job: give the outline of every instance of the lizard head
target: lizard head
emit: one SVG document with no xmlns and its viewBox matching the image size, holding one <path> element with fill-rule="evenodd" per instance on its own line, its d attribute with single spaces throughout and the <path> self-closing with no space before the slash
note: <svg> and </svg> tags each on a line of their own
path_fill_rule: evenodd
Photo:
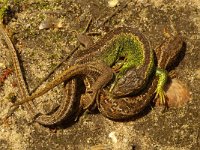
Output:
<svg viewBox="0 0 200 150">
<path fill-rule="evenodd" d="M 115 97 L 122 97 L 131 94 L 137 94 L 145 85 L 147 80 L 143 78 L 145 77 L 135 68 L 132 68 L 128 70 L 127 71 L 121 78 L 116 77 L 116 79 L 112 86 L 111 86 L 110 90 L 111 94 Z"/>
</svg>

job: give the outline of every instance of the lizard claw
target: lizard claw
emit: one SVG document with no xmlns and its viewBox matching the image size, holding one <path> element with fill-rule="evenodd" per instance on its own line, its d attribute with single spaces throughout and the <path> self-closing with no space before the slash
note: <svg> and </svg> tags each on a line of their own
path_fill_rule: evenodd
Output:
<svg viewBox="0 0 200 150">
<path fill-rule="evenodd" d="M 167 106 L 166 105 L 166 96 L 164 90 L 161 88 L 157 88 L 155 92 L 156 94 L 155 98 L 159 98 L 159 104 Z"/>
</svg>

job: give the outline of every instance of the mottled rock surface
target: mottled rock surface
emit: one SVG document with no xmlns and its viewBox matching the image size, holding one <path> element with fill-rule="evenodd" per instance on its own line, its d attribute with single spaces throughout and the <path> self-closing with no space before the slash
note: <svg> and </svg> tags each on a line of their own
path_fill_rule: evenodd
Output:
<svg viewBox="0 0 200 150">
<path fill-rule="evenodd" d="M 188 87 L 191 94 L 191 101 L 182 107 L 176 108 L 170 108 L 167 112 L 162 113 L 160 108 L 150 109 L 146 114 L 127 122 L 115 122 L 103 117 L 100 113 L 92 114 L 86 114 L 80 117 L 79 121 L 73 123 L 65 122 L 63 124 L 52 129 L 32 122 L 25 108 L 21 107 L 4 123 L 0 127 L 0 149 L 4 150 L 13 149 L 18 149 L 23 150 L 28 149 L 85 150 L 104 150 L 119 149 L 130 150 L 134 149 L 170 150 L 175 150 L 179 149 L 184 150 L 197 150 L 200 145 L 200 88 L 200 79 L 199 75 L 200 65 L 200 16 L 200 0 L 178 0 L 174 1 L 158 0 L 144 0 L 132 1 L 121 11 L 114 16 L 105 24 L 103 28 L 96 27 L 119 7 L 126 2 L 122 0 L 114 7 L 109 7 L 108 2 L 104 0 L 69 0 L 65 1 L 61 0 L 48 0 L 44 1 L 34 0 L 24 1 L 23 0 L 16 4 L 10 3 L 11 8 L 16 10 L 15 14 L 7 24 L 7 28 L 20 55 L 27 83 L 30 90 L 34 88 L 45 75 L 66 55 L 70 52 L 77 43 L 77 40 L 75 31 L 79 33 L 84 29 L 91 15 L 94 20 L 100 18 L 98 22 L 94 22 L 90 27 L 90 31 L 100 32 L 104 33 L 112 28 L 123 25 L 137 28 L 146 35 L 150 41 L 153 49 L 164 40 L 164 29 L 168 29 L 170 33 L 174 34 L 179 33 L 183 35 L 186 45 L 186 50 L 183 58 L 179 64 L 175 69 L 177 78 Z M 8 110 L 10 103 L 7 96 L 11 93 L 16 94 L 19 101 L 20 99 L 17 90 L 15 75 L 11 73 L 0 88 L 0 117 L 4 116 Z M 42 104 L 41 108 L 47 108 L 57 101 L 62 97 L 60 86 L 38 99 Z M 8 50 L 0 35 L 0 73 L 4 68 L 1 66 L 12 67 Z M 41 23 L 46 23 L 45 29 L 41 28 Z M 102 36 L 94 36 L 94 42 Z"/>
</svg>

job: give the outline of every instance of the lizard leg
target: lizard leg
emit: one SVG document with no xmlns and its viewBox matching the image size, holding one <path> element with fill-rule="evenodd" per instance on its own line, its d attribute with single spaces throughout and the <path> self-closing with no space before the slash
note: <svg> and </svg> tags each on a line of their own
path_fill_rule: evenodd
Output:
<svg viewBox="0 0 200 150">
<path fill-rule="evenodd" d="M 75 120 L 78 120 L 81 113 L 82 112 L 84 112 L 84 114 L 91 111 L 92 110 L 94 110 L 95 106 L 95 102 L 96 100 L 99 96 L 99 94 L 102 88 L 106 86 L 108 82 L 110 82 L 113 76 L 113 71 L 110 67 L 105 64 L 100 62 L 101 63 L 96 63 L 92 65 L 98 70 L 93 69 L 93 72 L 86 74 L 86 78 L 89 86 L 90 85 L 91 86 L 86 92 L 80 100 L 80 105 L 78 110 L 76 114 L 76 116 L 77 116 Z"/>
<path fill-rule="evenodd" d="M 157 70 L 156 68 L 156 76 L 158 76 L 159 80 L 158 78 L 158 82 L 157 87 L 155 92 L 156 94 L 155 98 L 157 98 L 159 95 L 160 100 L 160 104 L 165 105 L 166 105 L 165 95 L 164 88 L 165 85 L 167 81 L 168 75 L 167 71 L 163 69 L 158 68 Z"/>
<path fill-rule="evenodd" d="M 99 94 L 101 89 L 107 85 L 111 80 L 113 77 L 113 71 L 110 67 L 103 63 L 101 63 L 97 65 L 100 72 L 99 72 L 100 74 L 92 85 L 90 89 L 88 90 L 86 94 L 89 99 L 89 103 L 86 105 L 84 109 L 89 109 L 94 105 L 95 101 Z M 88 78 L 95 78 L 91 76 L 91 77 Z"/>
</svg>

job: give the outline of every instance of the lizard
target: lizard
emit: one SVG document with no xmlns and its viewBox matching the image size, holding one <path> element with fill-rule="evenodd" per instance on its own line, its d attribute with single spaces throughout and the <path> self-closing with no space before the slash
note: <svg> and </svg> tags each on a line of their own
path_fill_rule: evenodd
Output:
<svg viewBox="0 0 200 150">
<path fill-rule="evenodd" d="M 83 75 L 87 76 L 87 74 L 92 75 L 97 77 L 101 75 L 96 81 L 98 84 L 94 87 L 98 89 L 106 85 L 106 81 L 109 81 L 112 76 L 112 70 L 107 66 L 103 63 L 99 63 L 99 64 L 95 63 L 88 65 L 81 65 L 73 67 L 63 72 L 59 77 L 55 79 L 53 83 L 51 82 L 44 87 L 44 88 L 39 91 L 34 92 L 30 97 L 21 71 L 20 64 L 18 58 L 17 53 L 11 41 L 4 28 L 2 24 L 0 24 L 0 31 L 5 39 L 5 41 L 9 48 L 12 60 L 17 78 L 17 82 L 20 90 L 20 94 L 23 99 L 27 99 L 25 100 L 29 103 L 25 103 L 27 109 L 28 107 L 30 114 L 33 118 L 39 114 L 41 113 L 37 111 L 37 110 L 34 104 L 31 100 L 42 95 L 51 89 L 65 80 L 66 80 L 75 76 L 79 75 Z M 46 115 L 42 115 L 43 119 L 37 121 L 41 123 L 41 124 L 48 125 L 52 125 L 55 123 L 57 123 L 60 118 L 64 115 L 71 114 L 69 113 L 73 111 L 73 106 L 75 103 L 74 99 L 73 101 L 64 101 L 64 104 L 60 107 L 58 107 L 62 110 L 54 112 L 54 116 L 60 116 L 57 118 L 53 118 L 53 116 Z M 18 108 L 19 105 L 24 104 L 23 100 L 22 102 L 18 102 L 13 105 L 9 111 L 7 116 L 3 119 L 6 119 L 12 114 L 14 110 Z M 90 90 L 93 91 L 97 91 L 94 89 Z M 63 114 L 63 112 L 65 112 L 68 114 Z M 48 120 L 46 122 L 42 121 L 44 120 Z M 105 74 L 101 74 L 105 72 L 107 72 Z M 71 98 L 66 97 L 69 99 Z M 100 84 L 103 83 L 103 85 Z M 101 80 L 106 80 L 104 81 Z"/>
<path fill-rule="evenodd" d="M 24 98 L 28 95 L 29 95 L 29 93 L 26 87 L 26 83 L 25 83 L 23 75 L 20 67 L 20 63 L 18 59 L 18 55 L 16 51 L 14 46 L 11 41 L 2 23 L 0 23 L 0 31 L 4 38 L 7 45 L 8 46 L 12 61 L 14 68 L 15 71 L 14 71 L 17 77 L 16 80 L 17 78 L 17 83 L 19 88 L 19 92 L 23 99 Z M 25 106 L 29 111 L 31 116 L 36 116 L 34 115 L 39 113 L 38 112 L 36 108 L 34 107 L 34 103 L 30 101 L 30 102 L 25 104 Z M 5 119 L 11 115 L 9 113 L 5 118 Z M 17 108 L 15 106 L 15 108 L 13 110 Z"/>
<path fill-rule="evenodd" d="M 19 87 L 21 98 L 24 99 L 35 91 L 42 83 L 43 82 L 47 80 L 48 78 L 55 70 L 57 68 L 75 52 L 78 48 L 80 44 L 79 44 L 71 51 L 69 55 L 64 58 L 52 71 L 48 73 L 48 74 L 32 91 L 28 91 L 26 84 L 24 80 L 24 77 L 21 70 L 17 52 L 15 49 L 15 48 L 8 36 L 6 32 L 3 28 L 4 28 L 2 24 L 1 26 L 1 31 L 5 39 L 6 44 L 7 44 L 10 51 L 11 56 L 13 65 L 14 65 L 14 68 L 17 80 L 17 83 Z M 72 87 L 67 87 L 70 88 L 65 91 L 68 91 L 70 94 L 65 93 L 63 92 L 66 98 L 65 99 L 62 103 L 61 105 L 65 107 L 59 107 L 59 110 L 52 114 L 44 115 L 43 116 L 43 117 L 37 119 L 36 121 L 41 124 L 46 125 L 51 125 L 55 124 L 59 122 L 64 118 L 65 114 L 69 113 L 68 110 L 74 106 L 74 101 L 71 101 L 74 99 L 73 94 L 74 96 L 73 90 L 69 90 L 75 88 L 72 84 Z M 31 102 L 29 102 L 25 104 L 25 107 L 33 120 L 39 113 L 33 102 L 29 101 Z M 126 7 L 127 6 L 129 2 L 127 2 L 120 7 L 115 10 L 117 11 L 114 12 L 108 17 L 104 20 L 104 22 L 96 26 L 98 27 L 102 26 L 110 19 L 116 14 Z M 8 112 L 7 116 L 3 119 L 6 119 L 13 114 L 17 107 L 18 109 L 17 104 L 13 109 L 11 108 Z M 91 20 L 90 20 L 87 25 L 84 31 L 82 32 L 85 32 L 88 28 L 90 24 Z"/>
<path fill-rule="evenodd" d="M 166 83 L 168 77 L 168 73 L 166 70 L 174 61 L 177 57 L 181 50 L 183 43 L 182 37 L 180 35 L 172 36 L 168 37 L 160 46 L 155 49 L 157 64 L 156 64 L 153 56 L 153 52 L 150 47 L 148 42 L 143 35 L 136 30 L 128 27 L 119 27 L 106 35 L 101 41 L 96 43 L 103 43 L 110 40 L 109 37 L 111 35 L 115 37 L 113 41 L 111 38 L 111 46 L 118 37 L 116 36 L 123 36 L 124 33 L 131 33 L 140 38 L 139 38 L 145 46 L 143 50 L 150 52 L 148 57 L 148 53 L 143 53 L 146 60 L 143 63 L 148 65 L 146 66 L 142 66 L 142 61 L 140 64 L 139 62 L 140 68 L 137 66 L 131 66 L 130 59 L 126 61 L 130 64 L 124 63 L 119 72 L 116 76 L 114 83 L 110 86 L 108 86 L 106 90 L 100 91 L 100 98 L 97 98 L 97 103 L 99 111 L 106 117 L 113 119 L 125 119 L 130 118 L 140 112 L 149 104 L 151 99 L 155 96 L 160 98 L 160 104 L 166 105 L 165 94 L 163 89 Z M 89 57 L 90 52 L 86 51 L 77 51 L 73 58 L 72 64 L 81 64 L 91 60 L 94 58 Z M 99 49 L 94 56 L 98 58 L 99 51 L 105 51 L 106 48 L 98 47 L 98 45 L 93 49 Z M 125 45 L 126 41 L 124 38 L 120 44 Z M 123 68 L 127 65 L 131 68 L 125 68 L 125 74 Z M 138 54 L 135 59 L 142 59 Z M 123 50 L 126 51 L 127 46 L 123 46 Z M 99 59 L 103 58 L 103 54 L 99 54 L 102 56 Z M 105 62 L 110 60 L 104 59 Z M 122 77 L 120 73 L 124 73 Z M 112 60 L 112 57 L 107 58 Z M 93 85 L 92 82 L 90 82 L 90 85 Z M 111 51 L 113 49 L 107 48 Z M 108 41 L 105 45 L 109 43 Z M 129 57 L 130 56 L 124 56 Z M 139 61 L 135 60 L 133 61 Z"/>
<path fill-rule="evenodd" d="M 164 85 L 163 83 L 167 83 L 166 82 L 168 75 L 166 69 L 167 68 L 172 64 L 177 57 L 181 50 L 183 43 L 183 41 L 180 35 L 178 35 L 174 37 L 170 37 L 167 39 L 155 50 L 157 59 L 157 67 L 156 71 L 151 78 L 150 82 L 148 84 L 145 89 L 136 95 L 132 95 L 125 97 L 116 98 L 110 95 L 107 90 L 101 90 L 100 96 L 97 100 L 98 109 L 102 115 L 106 117 L 114 120 L 118 120 L 129 119 L 135 115 L 141 112 L 150 102 L 154 96 L 158 97 L 160 88 L 162 89 Z M 161 103 L 165 103 L 165 98 L 163 94 L 162 93 L 160 97 Z M 159 75 L 160 74 L 159 78 L 155 76 Z M 125 79 L 126 77 L 127 76 L 122 77 Z M 129 84 L 125 85 L 129 87 Z"/>
<path fill-rule="evenodd" d="M 99 59 L 109 66 L 114 65 L 118 60 L 122 58 L 122 59 L 126 58 L 126 61 L 120 69 L 120 72 L 118 77 L 120 82 L 120 78 L 125 74 L 126 70 L 136 65 L 140 66 L 137 69 L 139 73 L 139 70 L 146 69 L 149 73 L 153 67 L 153 53 L 151 49 L 148 41 L 145 36 L 136 29 L 131 28 L 127 27 L 120 27 L 107 34 L 95 44 L 89 48 L 85 50 L 75 53 L 72 57 L 70 61 L 71 66 L 78 64 L 84 64 L 93 62 L 98 62 Z M 75 100 L 77 91 L 77 85 L 76 80 L 70 80 L 66 87 L 66 99 L 62 101 L 62 105 L 56 110 L 56 112 L 49 115 L 42 114 L 35 119 L 38 122 L 45 125 L 51 125 L 59 122 L 63 120 L 67 116 L 73 112 L 71 111 L 66 111 L 66 107 L 73 109 L 76 102 Z M 145 84 L 147 76 L 151 73 L 144 74 L 143 71 L 140 71 L 139 78 L 145 80 L 137 83 L 139 88 L 139 84 Z M 132 46 L 132 49 L 128 48 L 123 49 L 123 43 L 124 39 L 127 43 L 131 42 Z M 141 58 L 140 62 L 135 62 L 138 54 Z M 138 49 L 134 51 L 134 45 Z M 144 63 L 141 66 L 137 65 L 140 63 Z M 129 91 L 125 93 L 132 92 L 132 88 Z M 23 99 L 21 104 L 27 100 Z M 59 74 L 57 78 L 61 78 Z M 127 46 L 129 44 L 124 44 Z M 16 106 L 20 104 L 13 105 Z M 92 80 L 92 76 L 90 79 Z"/>
<path fill-rule="evenodd" d="M 150 47 L 148 40 L 137 30 L 132 28 L 125 27 L 121 27 L 114 30 L 107 34 L 98 42 L 86 51 L 78 51 L 74 56 L 71 62 L 72 66 L 75 64 L 86 64 L 94 61 L 98 62 L 98 59 L 102 60 L 109 66 L 114 65 L 119 59 L 124 57 L 127 61 L 122 65 L 118 74 L 117 75 L 111 92 L 114 92 L 111 94 L 116 96 L 115 97 L 125 96 L 135 91 L 140 92 L 140 85 L 144 88 L 148 79 L 155 69 L 154 64 L 153 52 Z M 164 73 L 164 79 L 162 79 L 163 75 L 160 75 L 160 80 L 158 86 L 153 86 L 157 88 L 157 92 L 162 99 L 163 95 L 163 84 L 165 84 L 166 77 L 165 72 L 158 68 L 157 74 Z M 126 84 L 124 82 L 124 77 L 130 79 L 134 78 L 135 75 L 138 78 L 135 84 L 134 79 L 128 83 L 139 85 L 135 87 L 130 87 L 128 90 L 123 88 L 124 84 L 126 88 Z M 131 51 L 128 50 L 130 49 L 129 45 L 132 41 L 131 46 L 135 44 L 137 49 L 136 52 L 140 51 L 139 56 L 137 52 L 136 55 L 131 55 L 133 46 L 131 47 Z M 72 79 L 67 85 L 68 87 L 76 85 L 76 79 Z M 137 72 L 137 74 L 130 74 L 130 72 Z M 146 81 L 137 81 L 140 79 L 144 79 Z M 93 76 L 88 75 L 88 77 L 93 78 Z M 121 89 L 117 90 L 116 91 L 116 87 L 119 88 Z M 122 92 L 118 93 L 122 88 Z M 42 115 L 37 118 L 43 117 Z M 75 58 L 79 58 L 76 61 Z M 31 100 L 35 98 L 33 96 Z M 76 88 L 73 90 L 76 91 Z M 93 57 L 90 56 L 95 56 Z M 144 102 L 145 104 L 145 99 Z"/>
</svg>

